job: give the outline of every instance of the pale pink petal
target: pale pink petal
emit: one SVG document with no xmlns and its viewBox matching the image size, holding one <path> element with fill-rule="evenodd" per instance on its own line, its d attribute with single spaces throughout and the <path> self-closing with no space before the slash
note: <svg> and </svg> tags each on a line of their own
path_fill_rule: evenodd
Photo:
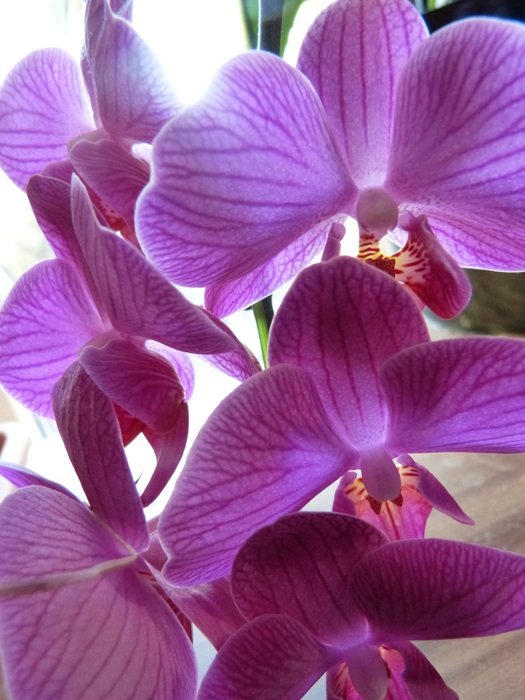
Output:
<svg viewBox="0 0 525 700">
<path fill-rule="evenodd" d="M 222 352 L 232 349 L 237 344 L 210 320 L 204 311 L 193 305 L 177 290 L 129 243 L 99 224 L 84 187 L 78 178 L 74 177 L 72 183 L 72 208 L 73 220 L 77 236 L 98 293 L 115 328 L 126 334 L 155 340 L 183 351 L 199 353 Z"/>
<path fill-rule="evenodd" d="M 232 592 L 241 612 L 249 619 L 265 614 L 285 614 L 298 620 L 321 642 L 346 650 L 358 643 L 367 635 L 366 622 L 347 594 L 348 582 L 357 563 L 366 553 L 388 542 L 387 538 L 374 527 L 362 520 L 335 513 L 310 513 L 304 512 L 283 517 L 275 523 L 256 532 L 239 551 L 232 570 Z"/>
<path fill-rule="evenodd" d="M 236 57 L 218 74 L 208 95 L 198 104 L 187 109 L 167 126 L 154 144 L 152 181 L 139 199 L 136 223 L 140 242 L 153 261 L 170 279 L 187 286 L 203 286 L 238 278 L 265 263 L 314 226 L 351 207 L 356 191 L 339 154 L 317 96 L 304 76 L 271 54 L 253 52 Z"/>
<path fill-rule="evenodd" d="M 238 700 L 253 700 L 258 697 L 267 700 L 301 700 L 306 692 L 332 663 L 332 654 L 311 635 L 301 624 L 290 618 L 278 615 L 265 615 L 251 622 L 243 628 L 223 646 L 204 679 L 199 691 L 198 700 L 223 700 L 227 698 Z"/>
<path fill-rule="evenodd" d="M 12 700 L 50 700 L 58 697 L 96 699 L 119 697 L 135 700 L 151 697 L 161 700 L 193 700 L 196 686 L 194 659 L 188 639 L 171 611 L 146 580 L 131 565 L 133 558 L 85 508 L 70 498 L 40 487 L 28 487 L 13 494 L 0 506 L 0 524 L 3 540 L 0 556 L 1 588 L 15 590 L 23 583 L 36 582 L 24 594 L 0 598 L 0 642 L 5 683 Z"/>
<path fill-rule="evenodd" d="M 161 433 L 168 433 L 176 425 L 179 410 L 184 398 L 184 391 L 172 366 L 159 355 L 126 338 L 109 338 L 102 346 L 100 340 L 95 344 L 89 344 L 84 347 L 79 357 L 80 364 L 102 391 L 112 400 L 132 415 L 138 418 L 155 431 Z"/>
<path fill-rule="evenodd" d="M 147 547 L 148 539 L 142 507 L 126 458 L 115 413 L 110 400 L 102 393 L 79 365 L 75 363 L 66 373 L 53 392 L 53 404 L 58 427 L 72 463 L 93 511 L 127 542 L 140 551 Z"/>
<path fill-rule="evenodd" d="M 525 74 L 523 70 L 523 57 L 525 53 L 525 28 L 522 24 L 477 18 L 456 23 L 438 32 L 418 47 L 408 63 L 399 83 L 396 98 L 395 125 L 387 187 L 397 200 L 428 215 L 430 223 L 444 245 L 461 265 L 514 270 L 525 267 L 525 209 L 523 205 L 523 193 L 525 186 L 525 130 L 522 117 L 525 104 Z"/>
<path fill-rule="evenodd" d="M 380 367 L 387 358 L 404 348 L 428 340 L 428 334 L 419 310 L 406 292 L 386 274 L 352 258 L 342 257 L 310 267 L 302 272 L 286 296 L 272 324 L 269 347 L 270 365 L 283 362 L 299 365 L 313 378 L 322 403 L 338 432 L 356 448 L 375 448 L 382 446 L 386 411 L 386 405 L 378 377 Z"/>
<path fill-rule="evenodd" d="M 159 532 L 163 545 L 171 558 L 164 573 L 169 580 L 178 585 L 191 585 L 216 579 L 228 573 L 238 548 L 255 530 L 285 513 L 299 509 L 346 470 L 356 457 L 352 450 L 339 440 L 333 432 L 307 374 L 299 368 L 280 366 L 258 374 L 247 380 L 223 401 L 212 415 L 195 441 L 171 498 L 160 519 Z"/>
<path fill-rule="evenodd" d="M 20 278 L 6 300 L 0 314 L 0 382 L 16 398 L 36 412 L 52 417 L 51 390 L 67 368 L 76 360 L 77 354 L 82 346 L 105 329 L 91 302 L 87 297 L 76 271 L 69 263 L 59 260 L 41 262 L 32 268 Z"/>
<path fill-rule="evenodd" d="M 388 428 L 387 443 L 394 452 L 476 451 L 481 452 L 519 452 L 525 450 L 525 342 L 519 339 L 489 338 L 467 338 L 440 341 L 408 349 L 387 361 L 381 371 L 381 380 L 389 407 L 390 418 Z"/>
<path fill-rule="evenodd" d="M 138 141 L 151 142 L 163 125 L 181 109 L 180 105 L 170 85 L 153 53 L 128 22 L 108 13 L 97 41 L 93 54 L 90 58 L 101 122 L 110 135 L 116 140 L 130 138 Z"/>
<path fill-rule="evenodd" d="M 212 284 L 206 288 L 205 299 L 205 307 L 216 315 L 222 318 L 231 314 L 272 293 L 295 275 L 304 267 L 323 249 L 331 224 L 322 223 L 294 241 L 275 256 L 241 278 L 221 283 Z"/>
<path fill-rule="evenodd" d="M 0 165 L 16 184 L 24 188 L 30 176 L 38 173 L 49 163 L 67 158 L 67 144 L 73 138 L 95 127 L 86 101 L 79 67 L 71 56 L 59 49 L 43 49 L 31 53 L 20 62 L 7 77 L 0 90 Z"/>
<path fill-rule="evenodd" d="M 487 635 L 524 628 L 525 622 L 525 557 L 495 549 L 453 541 L 433 539 L 422 539 L 389 543 L 367 554 L 356 566 L 349 584 L 349 593 L 367 618 L 376 637 L 391 641 L 434 639 L 446 639 Z"/>
<path fill-rule="evenodd" d="M 382 184 L 387 170 L 393 121 L 395 89 L 407 60 L 417 45 L 427 36 L 428 31 L 419 13 L 407 0 L 341 0 L 332 5 L 319 16 L 310 29 L 302 45 L 298 65 L 311 81 L 318 92 L 334 129 L 346 153 L 350 172 L 359 188 Z"/>
</svg>

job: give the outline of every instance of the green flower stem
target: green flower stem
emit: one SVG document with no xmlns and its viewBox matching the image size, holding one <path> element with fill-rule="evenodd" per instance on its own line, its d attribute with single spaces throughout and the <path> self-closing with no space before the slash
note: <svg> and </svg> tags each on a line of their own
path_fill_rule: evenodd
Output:
<svg viewBox="0 0 525 700">
<path fill-rule="evenodd" d="M 268 356 L 267 358 L 269 330 L 274 315 L 271 298 L 271 296 L 262 299 L 251 306 L 255 318 L 259 339 L 264 367 L 268 368 Z"/>
</svg>

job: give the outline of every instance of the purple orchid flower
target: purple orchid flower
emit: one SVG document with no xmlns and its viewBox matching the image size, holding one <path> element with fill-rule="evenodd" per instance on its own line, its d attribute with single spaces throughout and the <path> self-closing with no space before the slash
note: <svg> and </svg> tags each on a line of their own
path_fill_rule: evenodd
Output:
<svg viewBox="0 0 525 700">
<path fill-rule="evenodd" d="M 137 204 L 137 234 L 146 252 L 171 280 L 190 286 L 207 286 L 207 307 L 221 317 L 269 293 L 303 267 L 325 244 L 333 223 L 339 226 L 346 215 L 357 218 L 361 232 L 361 256 L 387 269 L 441 316 L 450 317 L 463 310 L 471 290 L 460 265 L 505 270 L 524 269 L 525 210 L 523 206 L 524 138 L 521 122 L 525 85 L 521 68 L 525 51 L 525 28 L 517 23 L 485 19 L 465 20 L 428 37 L 424 22 L 408 0 L 338 0 L 320 15 L 303 42 L 297 71 L 271 54 L 251 53 L 235 58 L 219 73 L 207 97 L 168 123 L 154 142 L 152 179 Z M 387 233 L 405 246 L 389 259 L 379 251 L 377 242 Z"/>
<path fill-rule="evenodd" d="M 149 179 L 149 163 L 130 152 L 135 142 L 151 142 L 160 129 L 181 107 L 153 54 L 130 24 L 132 3 L 89 0 L 86 9 L 84 50 L 81 66 L 65 52 L 57 49 L 43 49 L 30 54 L 13 69 L 0 89 L 0 165 L 16 184 L 25 189 L 31 175 L 43 172 L 56 176 L 61 161 L 70 160 L 76 171 L 91 189 L 95 202 L 115 229 L 129 229 L 129 236 L 134 241 L 133 214 L 135 200 Z"/>
<path fill-rule="evenodd" d="M 474 521 L 467 515 L 439 481 L 422 465 L 417 463 L 406 454 L 395 460 L 400 478 L 400 490 L 397 497 L 389 501 L 378 501 L 370 496 L 359 473 L 351 470 L 341 478 L 334 497 L 333 511 L 358 517 L 372 524 L 392 540 L 415 539 L 424 537 L 427 520 L 434 508 L 464 524 L 474 525 Z"/>
<path fill-rule="evenodd" d="M 62 387 L 57 390 L 58 419 L 61 431 L 87 494 L 91 510 L 59 486 L 23 472 L 21 480 L 16 470 L 3 465 L 0 474 L 14 482 L 29 484 L 7 497 L 0 507 L 2 546 L 0 554 L 0 644 L 3 678 L 9 697 L 15 700 L 41 700 L 45 698 L 95 698 L 124 697 L 136 700 L 151 697 L 166 700 L 194 700 L 196 688 L 196 665 L 190 641 L 173 610 L 155 586 L 151 571 L 142 555 L 148 549 L 149 539 L 142 506 L 127 464 L 112 404 L 78 365 L 71 368 Z"/>
<path fill-rule="evenodd" d="M 399 471 L 393 460 L 411 453 L 451 451 L 472 452 L 517 452 L 525 450 L 525 342 L 519 339 L 471 338 L 430 342 L 423 318 L 411 297 L 389 276 L 352 258 L 342 257 L 304 269 L 290 289 L 274 319 L 269 342 L 270 368 L 245 381 L 218 406 L 197 437 L 159 524 L 160 538 L 170 558 L 164 575 L 178 585 L 196 584 L 228 574 L 237 549 L 255 530 L 283 514 L 297 510 L 350 469 L 360 469 L 369 495 L 377 501 L 396 499 L 401 489 Z M 454 509 L 449 498 L 433 488 L 433 505 L 452 515 Z"/>
<path fill-rule="evenodd" d="M 151 502 L 165 485 L 179 461 L 186 443 L 188 424 L 186 387 L 181 384 L 178 374 L 187 375 L 186 366 L 177 351 L 200 353 L 225 353 L 224 365 L 242 378 L 258 370 L 246 350 L 232 334 L 216 323 L 206 312 L 192 304 L 153 268 L 135 248 L 99 223 L 83 184 L 74 175 L 71 187 L 62 181 L 36 175 L 27 186 L 38 219 L 58 257 L 38 264 L 21 277 L 8 297 L 0 313 L 0 382 L 19 400 L 37 413 L 53 416 L 51 391 L 68 367 L 78 362 L 101 389 L 123 410 L 143 423 L 151 431 L 146 433 L 159 457 L 154 478 L 144 495 L 145 503 Z"/>
<path fill-rule="evenodd" d="M 266 700 L 299 700 L 311 685 L 327 670 L 339 671 L 342 663 L 346 665 L 355 693 L 341 696 L 345 699 L 382 700 L 394 683 L 404 691 L 394 697 L 427 700 L 452 700 L 457 697 L 411 640 L 430 640 L 491 635 L 525 627 L 525 557 L 485 547 L 438 539 L 391 542 L 370 524 L 343 514 L 302 513 L 286 516 L 252 536 L 237 555 L 232 574 L 232 590 L 239 609 L 250 622 L 224 645 L 205 677 L 198 696 L 199 700 L 249 700 L 256 694 Z"/>
</svg>

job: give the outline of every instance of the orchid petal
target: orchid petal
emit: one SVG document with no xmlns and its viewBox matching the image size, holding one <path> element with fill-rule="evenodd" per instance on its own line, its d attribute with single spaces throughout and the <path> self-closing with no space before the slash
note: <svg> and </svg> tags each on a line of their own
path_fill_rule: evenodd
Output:
<svg viewBox="0 0 525 700">
<path fill-rule="evenodd" d="M 244 627 L 223 646 L 204 679 L 199 691 L 198 700 L 222 700 L 226 697 L 237 700 L 251 700 L 262 697 L 266 700 L 301 700 L 306 692 L 331 664 L 331 653 L 322 645 L 298 622 L 285 616 L 265 615 L 251 622 Z"/>
<path fill-rule="evenodd" d="M 442 678 L 435 668 L 416 646 L 409 643 L 399 645 L 399 650 L 405 663 L 405 668 L 402 674 L 402 681 L 406 686 L 408 690 L 407 700 L 411 700 L 416 697 L 419 700 L 459 700 L 457 693 L 447 686 Z"/>
<path fill-rule="evenodd" d="M 387 445 L 396 453 L 411 452 L 467 451 L 490 452 L 517 452 L 525 450 L 525 344 L 523 340 L 503 338 L 466 338 L 440 341 L 408 349 L 387 361 L 381 371 L 381 379 L 389 409 L 390 419 L 388 427 Z"/>
<path fill-rule="evenodd" d="M 59 258 L 68 261 L 78 268 L 79 260 L 79 250 L 74 231 L 71 214 L 70 195 L 70 187 L 68 183 L 56 178 L 40 175 L 35 175 L 30 178 L 27 184 L 26 192 L 38 223 L 55 255 Z"/>
<path fill-rule="evenodd" d="M 164 129 L 154 144 L 152 181 L 139 199 L 136 223 L 140 242 L 155 264 L 171 279 L 183 285 L 202 286 L 236 279 L 262 265 L 315 225 L 350 207 L 356 193 L 327 125 L 319 100 L 305 78 L 279 58 L 261 51 L 235 57 L 218 75 L 207 97 L 197 105 L 187 109 Z"/>
<path fill-rule="evenodd" d="M 275 317 L 270 335 L 269 356 L 271 366 L 283 362 L 296 364 L 304 368 L 314 380 L 319 396 L 337 431 L 355 447 L 374 447 L 382 445 L 385 417 L 385 403 L 378 377 L 380 365 L 389 357 L 405 347 L 428 340 L 426 327 L 414 302 L 404 290 L 387 275 L 351 258 L 341 257 L 311 267 L 301 273 L 289 291 Z"/>
<path fill-rule="evenodd" d="M 209 581 L 228 574 L 234 557 L 241 544 L 258 528 L 283 514 L 300 508 L 316 494 L 342 474 L 356 456 L 332 431 L 308 375 L 299 368 L 280 366 L 254 376 L 243 383 L 219 405 L 197 437 L 159 524 L 159 535 L 170 558 L 165 573 L 167 580 L 179 585 L 189 585 Z"/>
<path fill-rule="evenodd" d="M 127 542 L 140 551 L 147 547 L 148 539 L 144 515 L 131 473 L 125 455 L 115 414 L 110 401 L 97 387 L 80 366 L 76 362 L 66 373 L 53 392 L 53 403 L 58 427 L 72 463 L 94 512 Z"/>
<path fill-rule="evenodd" d="M 180 587 L 171 586 L 162 576 L 156 574 L 156 579 L 170 598 L 177 606 L 201 631 L 211 642 L 216 649 L 220 649 L 229 638 L 239 629 L 246 624 L 246 619 L 241 614 L 232 597 L 229 580 L 225 578 L 198 586 L 188 587 Z"/>
<path fill-rule="evenodd" d="M 92 60 L 92 68 L 101 122 L 113 139 L 131 138 L 138 141 L 151 142 L 163 125 L 181 109 L 175 95 L 154 55 L 146 44 L 129 23 L 113 15 L 107 15 Z"/>
<path fill-rule="evenodd" d="M 107 205 L 121 216 L 129 225 L 133 225 L 135 206 L 138 196 L 149 180 L 149 168 L 147 164 L 108 139 L 104 139 L 94 142 L 85 139 L 76 143 L 69 154 L 76 171 L 82 179 L 103 201 Z"/>
<path fill-rule="evenodd" d="M 331 124 L 346 153 L 350 173 L 360 188 L 382 183 L 387 169 L 394 109 L 394 91 L 405 64 L 417 45 L 427 36 L 428 31 L 419 13 L 407 0 L 344 0 L 333 4 L 319 16 L 310 29 L 302 45 L 297 67 L 313 82 L 327 112 Z"/>
<path fill-rule="evenodd" d="M 443 485 L 439 481 L 433 474 L 422 465 L 408 458 L 416 471 L 418 475 L 417 487 L 426 500 L 431 504 L 433 508 L 464 524 L 474 525 L 474 521 L 467 515 Z M 405 459 L 403 464 L 408 464 Z"/>
<path fill-rule="evenodd" d="M 380 654 L 379 650 L 376 646 L 369 644 L 366 641 L 351 649 L 346 659 L 351 679 L 359 694 L 359 697 L 363 700 L 385 700 L 388 684 L 388 673 L 387 668 Z"/>
<path fill-rule="evenodd" d="M 85 346 L 80 355 L 79 362 L 95 383 L 109 398 L 157 432 L 167 434 L 176 424 L 180 407 L 184 399 L 184 391 L 173 368 L 165 359 L 125 338 L 111 338 L 101 347 L 91 344 Z"/>
<path fill-rule="evenodd" d="M 522 269 L 525 265 L 525 211 L 523 206 L 525 135 L 522 117 L 525 100 L 525 77 L 522 59 L 525 49 L 525 28 L 521 24 L 477 17 L 457 23 L 438 32 L 418 47 L 409 61 L 398 85 L 388 189 L 398 200 L 428 216 L 431 225 L 444 245 L 461 265 L 505 269 Z"/>
<path fill-rule="evenodd" d="M 0 314 L 0 379 L 3 385 L 12 395 L 37 413 L 52 417 L 51 398 L 52 387 L 65 371 L 76 359 L 78 350 L 92 338 L 105 330 L 95 310 L 85 293 L 74 268 L 63 260 L 52 260 L 37 264 L 20 278 L 6 300 Z"/>
<path fill-rule="evenodd" d="M 295 275 L 304 267 L 323 249 L 332 224 L 323 224 L 316 226 L 286 247 L 270 260 L 238 279 L 210 285 L 206 288 L 205 299 L 205 307 L 216 315 L 222 318 L 227 316 L 272 293 Z"/>
<path fill-rule="evenodd" d="M 156 433 L 147 427 L 144 431 L 144 435 L 155 451 L 157 461 L 154 471 L 141 496 L 141 500 L 144 507 L 148 506 L 159 496 L 170 480 L 182 457 L 187 443 L 189 423 L 188 406 L 187 402 L 181 402 L 177 410 L 175 426 L 166 434 Z"/>
<path fill-rule="evenodd" d="M 149 338 L 184 351 L 202 353 L 229 351 L 236 344 L 227 334 L 220 330 L 210 321 L 205 312 L 192 304 L 148 263 L 144 257 L 129 243 L 103 227 L 98 222 L 84 187 L 75 176 L 72 182 L 72 204 L 73 220 L 78 238 L 99 295 L 116 329 L 128 335 Z"/>
<path fill-rule="evenodd" d="M 495 634 L 521 628 L 525 625 L 525 557 L 491 548 L 451 541 L 432 539 L 422 539 L 390 543 L 371 552 L 358 563 L 349 582 L 349 592 L 379 637 L 395 640 L 447 639 Z"/>
<path fill-rule="evenodd" d="M 190 358 L 187 354 L 151 340 L 147 340 L 145 344 L 146 348 L 163 357 L 173 366 L 184 390 L 184 395 L 187 402 L 193 394 L 195 379 L 195 374 L 192 362 Z"/>
<path fill-rule="evenodd" d="M 241 343 L 230 328 L 223 322 L 207 311 L 209 317 L 218 328 L 230 336 L 235 345 L 234 349 L 227 352 L 219 353 L 211 355 L 204 355 L 204 359 L 212 365 L 233 378 L 242 381 L 262 370 L 261 369 L 260 363 L 248 347 Z"/>
<path fill-rule="evenodd" d="M 368 552 L 387 543 L 388 539 L 374 527 L 359 519 L 336 513 L 310 513 L 304 512 L 283 517 L 275 523 L 256 532 L 239 551 L 232 570 L 232 591 L 239 609 L 249 619 L 264 614 L 284 614 L 300 621 L 320 642 L 344 649 L 353 646 L 366 635 L 366 622 L 347 594 L 348 581 L 357 562 Z"/>
<path fill-rule="evenodd" d="M 471 294 L 471 286 L 467 275 L 450 254 L 441 246 L 424 216 L 417 218 L 406 214 L 402 225 L 409 235 L 406 245 L 394 255 L 396 280 L 406 285 L 426 305 L 437 315 L 446 319 L 453 318 L 464 310 L 470 300 Z"/>
<path fill-rule="evenodd" d="M 30 176 L 39 173 L 48 163 L 65 159 L 67 155 L 67 144 L 72 138 L 94 128 L 83 90 L 81 75 L 76 62 L 66 53 L 58 49 L 43 49 L 29 54 L 10 73 L 0 89 L 0 165 L 19 187 L 24 188 Z"/>
<path fill-rule="evenodd" d="M 24 467 L 17 465 L 6 464 L 5 462 L 0 462 L 0 476 L 7 480 L 11 484 L 18 488 L 21 488 L 33 485 L 37 486 L 41 486 L 58 491 L 72 498 L 75 498 L 72 493 L 60 484 L 45 478 L 38 474 Z"/>
<path fill-rule="evenodd" d="M 129 566 L 133 558 L 85 508 L 70 498 L 39 487 L 27 487 L 8 497 L 0 508 L 0 527 L 4 536 L 0 555 L 1 587 L 14 590 L 29 579 L 35 580 L 35 594 L 28 587 L 26 595 L 11 595 L 0 599 L 0 640 L 6 684 L 14 700 L 40 700 L 44 698 L 71 697 L 107 698 L 116 695 L 134 700 L 151 696 L 163 700 L 192 700 L 195 692 L 195 665 L 189 641 L 173 614 L 148 583 Z M 43 585 L 53 577 L 62 579 L 62 585 L 50 588 Z M 74 586 L 67 585 L 69 579 L 76 582 Z"/>
</svg>

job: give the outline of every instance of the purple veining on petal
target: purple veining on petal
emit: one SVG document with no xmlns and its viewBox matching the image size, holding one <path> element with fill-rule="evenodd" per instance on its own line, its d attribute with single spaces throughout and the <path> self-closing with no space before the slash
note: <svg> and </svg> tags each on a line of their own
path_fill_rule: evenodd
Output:
<svg viewBox="0 0 525 700">
<path fill-rule="evenodd" d="M 66 53 L 58 49 L 43 49 L 30 54 L 19 63 L 8 76 L 0 90 L 0 165 L 17 185 L 24 188 L 30 176 L 39 173 L 47 164 L 67 158 L 67 145 L 70 139 L 94 128 L 77 63 Z"/>
<path fill-rule="evenodd" d="M 261 52 L 244 54 L 231 60 L 218 75 L 207 97 L 169 123 L 154 143 L 153 179 L 139 199 L 136 223 L 140 242 L 153 261 L 174 281 L 191 286 L 200 286 L 238 278 L 265 263 L 308 230 L 349 206 L 355 196 L 355 189 L 341 160 L 317 96 L 303 76 L 275 56 Z"/>
<path fill-rule="evenodd" d="M 381 184 L 386 175 L 392 130 L 395 89 L 404 65 L 416 47 L 429 34 L 420 15 L 407 0 L 339 0 L 324 11 L 313 24 L 302 44 L 298 67 L 313 83 L 327 112 L 330 121 L 346 154 L 350 173 L 359 188 Z"/>
<path fill-rule="evenodd" d="M 525 75 L 521 58 L 525 49 L 525 28 L 518 23 L 477 18 L 456 23 L 438 32 L 416 49 L 408 63 L 400 81 L 396 98 L 395 126 L 387 186 L 398 200 L 427 215 L 440 240 L 462 265 L 513 270 L 525 267 L 523 236 L 525 221 L 522 192 L 525 186 L 525 130 L 521 119 L 525 100 Z"/>
</svg>

